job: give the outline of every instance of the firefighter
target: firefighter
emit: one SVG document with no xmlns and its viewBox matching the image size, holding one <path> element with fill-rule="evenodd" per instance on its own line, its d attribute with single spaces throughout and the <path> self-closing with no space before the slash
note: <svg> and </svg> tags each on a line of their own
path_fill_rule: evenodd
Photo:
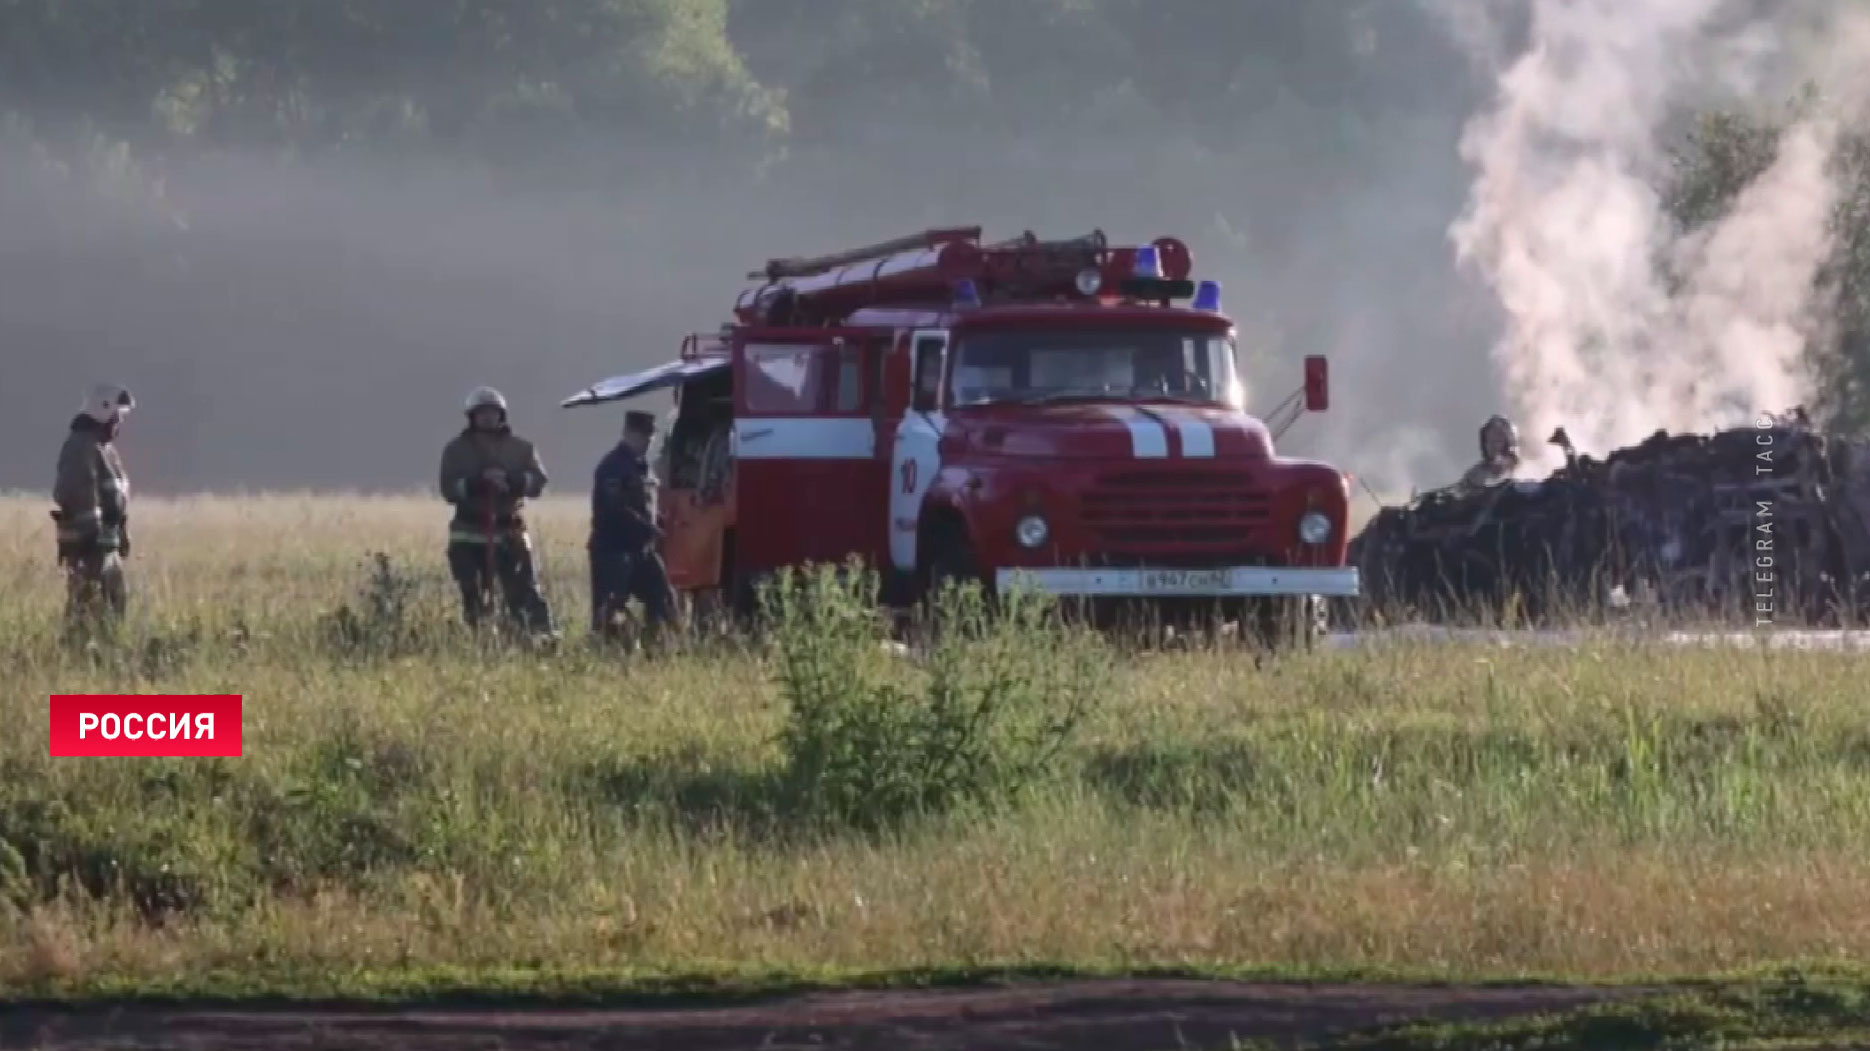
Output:
<svg viewBox="0 0 1870 1051">
<path fill-rule="evenodd" d="M 443 497 L 456 508 L 450 527 L 447 557 L 451 573 L 461 590 L 465 623 L 477 628 L 487 613 L 496 583 L 503 594 L 508 618 L 540 640 L 556 637 L 550 611 L 538 582 L 531 541 L 522 513 L 525 500 L 539 497 L 548 480 L 535 446 L 511 432 L 505 398 L 496 390 L 485 386 L 472 392 L 466 400 L 467 427 L 442 450 L 439 482 Z"/>
<path fill-rule="evenodd" d="M 1481 459 L 1463 475 L 1458 485 L 1463 492 L 1474 492 L 1510 479 L 1520 462 L 1518 433 L 1514 423 L 1497 413 L 1483 424 L 1479 432 Z"/>
<path fill-rule="evenodd" d="M 57 461 L 53 497 L 56 508 L 51 513 L 56 524 L 57 560 L 65 572 L 67 583 L 67 635 L 95 626 L 115 627 L 127 607 L 127 587 L 121 561 L 130 555 L 131 543 L 128 525 L 129 481 L 114 441 L 124 418 L 135 405 L 127 388 L 101 383 L 90 391 L 72 422 Z"/>
<path fill-rule="evenodd" d="M 656 524 L 656 480 L 646 457 L 656 431 L 655 417 L 649 412 L 633 411 L 626 413 L 621 441 L 599 462 L 593 478 L 591 531 L 587 546 L 590 568 L 593 634 L 600 638 L 615 638 L 614 618 L 631 596 L 643 602 L 650 630 L 658 631 L 673 620 L 675 601 L 664 563 L 655 545 L 662 532 Z"/>
</svg>

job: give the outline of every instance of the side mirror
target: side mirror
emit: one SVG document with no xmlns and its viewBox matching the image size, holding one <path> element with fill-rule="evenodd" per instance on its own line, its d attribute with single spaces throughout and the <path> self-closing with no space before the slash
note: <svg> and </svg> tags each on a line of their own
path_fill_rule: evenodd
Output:
<svg viewBox="0 0 1870 1051">
<path fill-rule="evenodd" d="M 1304 360 L 1304 388 L 1305 410 L 1313 412 L 1321 412 L 1327 410 L 1329 403 L 1329 386 L 1327 358 L 1321 355 L 1309 355 Z"/>
</svg>

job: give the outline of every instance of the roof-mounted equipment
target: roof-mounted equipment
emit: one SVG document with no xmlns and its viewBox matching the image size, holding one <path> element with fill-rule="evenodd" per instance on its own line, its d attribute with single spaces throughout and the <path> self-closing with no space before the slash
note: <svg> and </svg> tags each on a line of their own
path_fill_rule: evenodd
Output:
<svg viewBox="0 0 1870 1051">
<path fill-rule="evenodd" d="M 833 323 L 862 308 L 887 304 L 950 307 L 963 280 L 971 282 L 981 302 L 1117 296 L 1164 301 L 1193 296 L 1191 253 L 1182 241 L 1168 236 L 1142 246 L 1111 247 L 1102 231 L 1063 240 L 1043 241 L 1031 232 L 997 243 L 982 243 L 978 227 L 936 228 L 857 249 L 820 256 L 773 259 L 749 277 L 763 283 L 742 292 L 735 305 L 736 318 L 743 324 L 802 325 Z M 1139 264 L 1153 278 L 1138 277 Z"/>
</svg>

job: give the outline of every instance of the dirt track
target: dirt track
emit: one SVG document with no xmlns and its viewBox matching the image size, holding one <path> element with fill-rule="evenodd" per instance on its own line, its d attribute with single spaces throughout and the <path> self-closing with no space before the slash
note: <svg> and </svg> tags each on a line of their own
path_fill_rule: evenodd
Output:
<svg viewBox="0 0 1870 1051">
<path fill-rule="evenodd" d="M 1231 1038 L 1268 1040 L 1316 1039 L 1416 1020 L 1483 1020 L 1573 1008 L 1632 991 L 1566 988 L 1459 988 L 1375 985 L 1281 985 L 1186 981 L 1090 981 L 962 990 L 826 993 L 727 1007 L 684 1009 L 299 1009 L 257 1011 L 136 1008 L 77 1011 L 0 1008 L 0 1047 L 65 1051 L 87 1048 L 293 1051 L 302 1048 L 435 1049 L 534 1049 L 661 1048 L 700 1051 L 747 1049 L 1026 1049 L 1098 1048 L 1113 1051 L 1160 1051 L 1191 1046 L 1226 1048 Z"/>
</svg>

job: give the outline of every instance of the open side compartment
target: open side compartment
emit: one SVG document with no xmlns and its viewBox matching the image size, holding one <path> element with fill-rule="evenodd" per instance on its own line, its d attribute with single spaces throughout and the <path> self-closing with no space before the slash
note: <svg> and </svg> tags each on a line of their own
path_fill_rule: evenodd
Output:
<svg viewBox="0 0 1870 1051">
<path fill-rule="evenodd" d="M 664 486 L 658 511 L 665 537 L 662 550 L 672 586 L 684 592 L 720 588 L 731 573 L 732 535 L 736 519 L 735 461 L 733 456 L 734 394 L 732 369 L 722 368 L 689 379 L 677 389 L 677 409 L 658 456 L 657 468 Z"/>
</svg>

